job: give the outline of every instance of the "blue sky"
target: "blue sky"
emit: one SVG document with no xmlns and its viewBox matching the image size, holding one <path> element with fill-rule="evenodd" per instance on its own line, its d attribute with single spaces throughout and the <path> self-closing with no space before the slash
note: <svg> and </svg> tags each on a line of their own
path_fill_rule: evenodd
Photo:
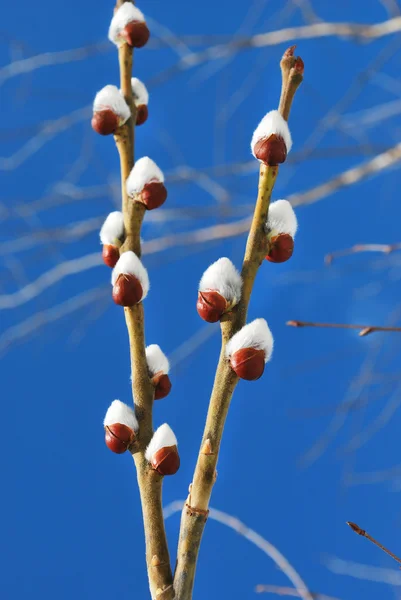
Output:
<svg viewBox="0 0 401 600">
<path fill-rule="evenodd" d="M 130 403 L 129 362 L 126 331 L 121 310 L 112 303 L 108 269 L 100 265 L 63 277 L 27 301 L 19 291 L 56 266 L 98 252 L 98 222 L 119 203 L 118 157 L 111 139 L 100 139 L 90 129 L 90 105 L 98 88 L 119 81 L 116 51 L 105 42 L 112 2 L 31 2 L 4 5 L 0 41 L 1 126 L 0 275 L 0 342 L 4 423 L 0 439 L 2 471 L 2 596 L 5 600 L 65 598 L 148 598 L 140 507 L 134 469 L 129 455 L 113 456 L 103 444 L 102 418 L 114 397 Z M 397 588 L 334 573 L 326 567 L 330 557 L 398 571 L 389 559 L 350 532 L 344 521 L 352 519 L 399 553 L 399 479 L 382 472 L 399 464 L 400 338 L 395 334 L 376 334 L 362 339 L 353 331 L 287 328 L 287 319 L 377 324 L 400 324 L 401 263 L 399 254 L 366 254 L 338 259 L 330 268 L 324 265 L 325 254 L 361 242 L 400 242 L 400 171 L 394 168 L 297 209 L 299 227 L 293 259 L 284 265 L 264 264 L 259 273 L 248 318 L 266 317 L 275 337 L 275 354 L 261 381 L 238 384 L 226 427 L 212 506 L 237 517 L 279 547 L 313 590 L 344 600 L 396 598 Z M 140 5 L 152 24 L 153 44 L 135 54 L 135 75 L 151 84 L 150 119 L 137 133 L 136 156 L 149 155 L 166 171 L 170 198 L 158 215 L 148 215 L 142 236 L 148 241 L 237 220 L 249 214 L 258 189 L 256 168 L 216 175 L 215 167 L 251 161 L 249 141 L 259 118 L 277 105 L 280 89 L 279 59 L 289 43 L 243 51 L 228 59 L 210 62 L 161 81 L 159 76 L 189 51 L 184 41 L 171 43 L 172 36 L 243 36 L 302 25 L 310 16 L 309 3 L 257 1 L 242 5 L 222 0 L 195 3 L 149 0 Z M 299 40 L 297 50 L 305 62 L 305 80 L 297 95 L 290 120 L 294 146 L 287 163 L 281 168 L 274 195 L 276 199 L 303 192 L 397 144 L 400 136 L 401 87 L 399 81 L 401 36 L 397 34 L 366 43 L 338 37 Z M 246 238 L 241 236 L 202 244 L 178 245 L 144 257 L 153 286 L 145 304 L 147 343 L 159 343 L 172 359 L 173 392 L 155 407 L 155 425 L 168 421 L 178 436 L 182 469 L 164 483 L 164 504 L 184 498 L 191 479 L 219 351 L 218 326 L 201 323 L 195 309 L 197 284 L 205 267 L 224 254 L 240 266 Z M 202 545 L 194 598 L 253 598 L 256 584 L 289 585 L 284 576 L 256 547 L 222 525 L 209 520 Z M 314 2 L 318 18 L 328 21 L 375 23 L 388 19 L 384 1 L 352 2 Z M 17 74 L 6 65 L 34 55 L 89 46 L 92 52 L 85 58 Z M 173 515 L 166 523 L 173 563 L 180 516 Z M 183 182 L 183 172 L 208 174 Z"/>
</svg>

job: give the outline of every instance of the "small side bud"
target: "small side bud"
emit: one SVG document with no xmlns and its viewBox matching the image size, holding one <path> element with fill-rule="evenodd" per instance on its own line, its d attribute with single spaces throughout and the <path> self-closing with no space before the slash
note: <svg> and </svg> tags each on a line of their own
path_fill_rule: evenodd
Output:
<svg viewBox="0 0 401 600">
<path fill-rule="evenodd" d="M 149 94 L 146 87 L 143 82 L 136 78 L 131 79 L 133 97 L 136 108 L 136 125 L 138 126 L 143 124 L 147 120 L 148 116 L 148 110 Z"/>
<path fill-rule="evenodd" d="M 294 248 L 294 239 L 297 229 L 297 219 L 294 211 L 290 203 L 286 200 L 279 200 L 271 204 L 268 215 L 268 219 L 266 224 L 269 246 L 269 251 L 266 258 L 269 262 L 280 263 L 287 261 L 292 256 Z"/>
<path fill-rule="evenodd" d="M 118 400 L 114 400 L 108 409 L 104 420 L 105 436 L 105 442 L 109 449 L 118 454 L 124 453 L 128 449 L 136 442 L 136 434 L 138 430 L 138 423 L 133 409 Z"/>
<path fill-rule="evenodd" d="M 146 44 L 150 36 L 150 33 L 143 14 L 132 2 L 124 2 L 115 12 L 110 25 L 108 37 L 115 45 L 120 46 L 125 43 L 134 48 L 141 48 Z"/>
<path fill-rule="evenodd" d="M 161 399 L 165 397 L 170 393 L 172 386 L 168 373 L 169 373 L 169 362 L 167 357 L 158 345 L 152 344 L 146 348 L 146 356 L 149 373 L 155 389 L 155 394 L 154 396 L 155 400 Z"/>
<path fill-rule="evenodd" d="M 212 449 L 212 447 L 210 439 L 208 439 L 210 438 L 206 439 L 202 447 L 201 452 L 203 454 L 207 456 L 213 455 L 214 453 Z"/>
<path fill-rule="evenodd" d="M 251 143 L 251 149 L 254 156 L 261 162 L 270 166 L 275 166 L 284 162 L 292 146 L 292 140 L 288 125 L 285 120 L 277 110 L 273 110 L 266 114 L 257 127 L 253 135 Z"/>
<path fill-rule="evenodd" d="M 124 237 L 124 223 L 123 214 L 117 210 L 108 215 L 100 231 L 100 240 L 103 245 L 103 250 L 102 255 L 104 263 L 109 267 L 114 268 L 119 258 L 119 249 Z"/>
<path fill-rule="evenodd" d="M 128 195 L 138 201 L 143 203 L 148 210 L 151 210 L 160 207 L 165 201 L 167 197 L 167 190 L 164 185 L 164 177 L 163 173 L 153 160 L 148 157 L 143 157 L 136 162 L 126 182 L 126 189 Z"/>
<path fill-rule="evenodd" d="M 146 458 L 151 465 L 153 469 L 157 471 L 162 476 L 175 474 L 178 470 L 180 465 L 180 460 L 177 447 L 177 440 L 172 430 L 167 424 L 163 424 L 155 432 L 146 450 L 145 455 Z"/>
<path fill-rule="evenodd" d="M 208 267 L 201 279 L 199 286 L 197 305 L 197 310 L 202 319 L 211 323 L 219 321 L 223 315 L 234 307 L 240 301 L 242 286 L 242 280 L 241 276 L 231 261 L 224 256 Z"/>
<path fill-rule="evenodd" d="M 112 277 L 113 292 L 112 294 L 114 302 L 122 306 L 132 306 L 142 301 L 147 295 L 149 288 L 149 280 L 147 272 L 140 260 L 133 252 L 129 251 L 122 254 L 113 270 Z"/>
<path fill-rule="evenodd" d="M 98 133 L 102 135 L 108 135 L 112 134 L 130 118 L 131 114 L 130 110 L 123 97 L 117 87 L 113 85 L 107 85 L 96 94 L 93 106 L 92 128 Z"/>
<path fill-rule="evenodd" d="M 226 356 L 230 362 L 231 367 L 239 378 L 247 380 L 255 380 L 260 378 L 264 371 L 265 364 L 271 358 L 273 347 L 273 337 L 265 319 L 257 319 L 246 325 L 230 339 L 226 346 Z"/>
</svg>

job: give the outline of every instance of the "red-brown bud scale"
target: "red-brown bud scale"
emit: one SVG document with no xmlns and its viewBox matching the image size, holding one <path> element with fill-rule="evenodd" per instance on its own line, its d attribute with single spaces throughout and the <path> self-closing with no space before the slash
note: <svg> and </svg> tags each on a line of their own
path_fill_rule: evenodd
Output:
<svg viewBox="0 0 401 600">
<path fill-rule="evenodd" d="M 153 181 L 146 184 L 140 194 L 140 201 L 145 205 L 147 210 L 152 210 L 158 208 L 163 205 L 167 197 L 167 190 L 163 183 L 157 181 Z"/>
<path fill-rule="evenodd" d="M 286 161 L 287 154 L 287 150 L 285 142 L 283 138 L 275 133 L 266 138 L 261 139 L 254 145 L 254 154 L 256 158 L 265 164 L 271 166 L 276 166 Z"/>
<path fill-rule="evenodd" d="M 120 454 L 125 452 L 134 442 L 136 438 L 135 432 L 127 426 L 119 423 L 115 423 L 105 427 L 105 442 L 109 449 L 115 453 Z"/>
<path fill-rule="evenodd" d="M 94 112 L 91 123 L 94 130 L 101 135 L 109 135 L 115 133 L 119 126 L 119 119 L 117 115 L 110 109 L 98 111 Z"/>
<path fill-rule="evenodd" d="M 112 268 L 114 268 L 116 264 L 118 261 L 120 255 L 119 253 L 119 249 L 117 246 L 110 244 L 104 244 L 103 247 L 102 255 L 104 263 L 108 266 Z"/>
<path fill-rule="evenodd" d="M 155 388 L 154 400 L 164 399 L 170 392 L 172 387 L 171 381 L 168 375 L 164 373 L 160 372 L 155 374 L 152 378 L 152 382 Z"/>
<path fill-rule="evenodd" d="M 123 30 L 120 35 L 126 42 L 130 46 L 136 48 L 140 48 L 144 46 L 148 41 L 150 36 L 150 32 L 145 22 L 141 21 L 132 21 L 127 24 Z"/>
<path fill-rule="evenodd" d="M 216 291 L 198 291 L 197 310 L 201 318 L 207 322 L 212 323 L 218 322 L 227 309 L 228 305 L 227 301 L 221 294 Z"/>
<path fill-rule="evenodd" d="M 112 296 L 115 303 L 122 306 L 129 307 L 134 305 L 140 302 L 143 296 L 143 288 L 138 278 L 131 274 L 124 274 L 119 275 L 113 287 Z"/>
<path fill-rule="evenodd" d="M 294 239 L 288 234 L 282 233 L 278 235 L 273 237 L 269 241 L 269 254 L 265 257 L 269 262 L 280 263 L 285 262 L 290 259 L 293 253 L 294 247 Z"/>
<path fill-rule="evenodd" d="M 136 125 L 139 126 L 146 122 L 148 118 L 148 107 L 145 103 L 141 105 L 137 106 L 136 113 Z"/>
<path fill-rule="evenodd" d="M 235 352 L 230 358 L 230 363 L 232 368 L 239 378 L 246 380 L 258 380 L 263 374 L 265 366 L 265 353 L 262 349 L 250 348 L 243 348 Z"/>
<path fill-rule="evenodd" d="M 155 452 L 155 453 L 152 457 L 151 463 L 153 468 L 161 475 L 171 475 L 175 474 L 178 470 L 180 465 L 180 458 L 178 453 L 177 446 L 167 446 L 169 447 L 164 447 Z"/>
</svg>

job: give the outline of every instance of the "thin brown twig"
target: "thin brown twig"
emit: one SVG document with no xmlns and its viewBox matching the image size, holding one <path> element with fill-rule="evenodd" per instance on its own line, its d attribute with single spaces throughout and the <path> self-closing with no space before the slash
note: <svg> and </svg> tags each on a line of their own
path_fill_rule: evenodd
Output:
<svg viewBox="0 0 401 600">
<path fill-rule="evenodd" d="M 154 397 L 154 389 L 149 378 L 145 350 L 144 317 L 143 303 L 124 308 L 129 339 L 132 379 L 132 390 L 139 427 L 139 444 L 133 453 L 136 468 L 142 508 L 146 548 L 146 560 L 150 591 L 153 599 L 157 597 L 164 600 L 170 600 L 175 597 L 172 585 L 172 573 L 162 510 L 162 478 L 150 465 L 145 456 L 145 450 L 153 435 L 153 422 L 152 413 Z M 126 236 L 120 252 L 133 251 L 140 257 L 141 251 L 140 232 L 145 210 L 144 204 L 130 200 L 126 190 L 126 181 L 134 164 L 134 139 L 136 112 L 133 100 L 131 83 L 133 59 L 133 49 L 127 44 L 122 44 L 119 48 L 120 85 L 121 91 L 131 111 L 131 118 L 115 133 L 115 139 L 120 158 L 122 198 L 122 208 Z M 123 4 L 124 0 L 117 0 L 116 9 Z"/>
<path fill-rule="evenodd" d="M 331 323 L 327 323 L 311 322 L 295 320 L 290 320 L 286 322 L 286 325 L 294 327 L 310 327 L 327 328 L 350 329 L 360 330 L 359 336 L 363 337 L 372 333 L 377 332 L 401 332 L 401 327 L 391 327 L 368 325 L 349 324 Z"/>
<path fill-rule="evenodd" d="M 200 450 L 188 498 L 183 509 L 180 530 L 176 569 L 174 577 L 174 585 L 177 600 L 191 600 L 196 566 L 202 536 L 209 509 L 209 503 L 215 479 L 218 456 L 224 427 L 231 399 L 238 380 L 225 357 L 225 346 L 228 341 L 246 322 L 248 306 L 256 275 L 266 253 L 266 237 L 264 229 L 267 218 L 271 195 L 278 172 L 278 167 L 266 166 L 262 164 L 260 170 L 257 200 L 247 242 L 242 270 L 243 287 L 241 300 L 234 310 L 222 318 L 221 326 L 222 336 L 222 345 Z M 285 91 L 281 98 L 280 109 L 285 109 L 287 119 L 295 90 L 303 80 L 298 77 L 298 71 L 293 64 L 290 69 L 283 71 L 283 87 Z M 302 597 L 306 600 L 312 600 L 309 590 L 305 590 Z"/>
<path fill-rule="evenodd" d="M 325 256 L 325 265 L 331 265 L 335 258 L 346 256 L 353 254 L 361 253 L 366 252 L 376 252 L 388 254 L 394 251 L 401 249 L 401 243 L 387 244 L 368 243 L 366 244 L 357 244 L 349 248 L 333 252 Z"/>
<path fill-rule="evenodd" d="M 400 564 L 401 564 L 401 559 L 375 539 L 369 534 L 361 528 L 356 524 L 352 522 L 347 522 L 347 524 L 354 532 L 363 537 L 367 539 Z"/>
</svg>

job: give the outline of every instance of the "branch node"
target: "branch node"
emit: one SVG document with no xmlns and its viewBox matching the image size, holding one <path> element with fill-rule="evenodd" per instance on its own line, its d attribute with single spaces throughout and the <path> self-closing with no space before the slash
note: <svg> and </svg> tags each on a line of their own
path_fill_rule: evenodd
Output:
<svg viewBox="0 0 401 600">
<path fill-rule="evenodd" d="M 208 456 L 216 454 L 213 451 L 210 439 L 208 437 L 204 443 L 202 447 L 201 452 L 202 454 Z"/>
<path fill-rule="evenodd" d="M 205 510 L 194 507 L 193 508 L 190 504 L 186 503 L 185 505 L 187 509 L 186 513 L 190 516 L 202 516 L 204 517 L 204 521 L 206 522 L 209 514 L 209 510 Z"/>
</svg>

